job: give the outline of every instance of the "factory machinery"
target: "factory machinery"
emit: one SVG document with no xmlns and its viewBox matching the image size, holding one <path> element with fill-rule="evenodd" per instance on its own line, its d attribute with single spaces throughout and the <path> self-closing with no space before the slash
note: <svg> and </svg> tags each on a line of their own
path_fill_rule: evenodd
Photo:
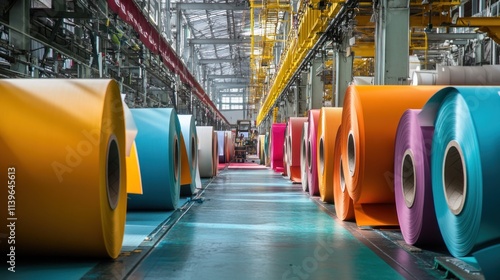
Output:
<svg viewBox="0 0 500 280">
<path fill-rule="evenodd" d="M 0 2 L 0 78 L 61 78 L 65 79 L 86 78 L 110 78 L 117 81 L 129 107 L 174 108 L 181 114 L 192 114 L 196 116 L 197 125 L 209 125 L 221 130 L 228 128 L 229 124 L 210 99 L 198 82 L 196 70 L 189 70 L 170 45 L 172 41 L 165 36 L 165 17 L 160 17 L 160 13 L 166 13 L 165 3 L 157 1 L 136 1 L 44 0 L 20 1 L 12 0 Z"/>
</svg>

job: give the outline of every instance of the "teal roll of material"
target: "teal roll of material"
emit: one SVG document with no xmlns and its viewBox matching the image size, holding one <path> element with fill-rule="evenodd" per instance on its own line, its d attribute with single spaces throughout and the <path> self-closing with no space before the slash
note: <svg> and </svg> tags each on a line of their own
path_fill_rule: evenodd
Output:
<svg viewBox="0 0 500 280">
<path fill-rule="evenodd" d="M 197 172 L 198 162 L 198 142 L 195 121 L 194 117 L 191 115 L 178 115 L 179 120 L 182 133 L 186 147 L 188 158 L 190 170 L 191 178 L 191 183 L 186 185 L 181 185 L 181 195 L 191 195 L 195 193 L 196 187 L 197 176 L 200 174 Z"/>
<path fill-rule="evenodd" d="M 427 103 L 419 116 L 421 123 L 435 126 L 435 132 L 432 144 L 431 159 L 432 188 L 436 215 L 439 227 L 446 245 L 451 254 L 456 257 L 462 257 L 500 242 L 500 220 L 498 216 L 498 199 L 500 195 L 500 189 L 498 185 L 498 166 L 500 166 L 500 148 L 498 141 L 500 134 L 500 126 L 497 122 L 500 118 L 500 87 L 447 87 L 437 92 Z"/>
<path fill-rule="evenodd" d="M 138 133 L 135 141 L 137 146 L 138 156 L 141 168 L 141 175 L 143 187 L 143 194 L 139 195 L 129 194 L 128 209 L 133 210 L 169 210 L 177 208 L 180 195 L 180 139 L 181 135 L 180 124 L 175 110 L 170 108 L 142 108 L 138 109 L 131 109 L 133 117 L 138 129 Z"/>
<path fill-rule="evenodd" d="M 474 252 L 473 255 L 475 258 L 482 271 L 483 275 L 485 279 L 496 279 L 500 273 L 500 267 L 498 262 L 498 258 L 500 255 L 500 244 L 490 246 L 484 249 Z"/>
</svg>

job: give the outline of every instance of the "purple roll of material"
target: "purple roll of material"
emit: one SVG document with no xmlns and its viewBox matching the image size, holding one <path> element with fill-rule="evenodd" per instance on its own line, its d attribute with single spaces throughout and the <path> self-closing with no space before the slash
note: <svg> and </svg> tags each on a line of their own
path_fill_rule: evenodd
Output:
<svg viewBox="0 0 500 280">
<path fill-rule="evenodd" d="M 431 181 L 432 181 L 430 170 L 430 152 L 434 130 L 433 126 L 422 126 L 419 121 L 418 115 L 421 110 L 407 110 L 401 117 L 397 130 L 395 145 L 394 170 L 394 189 L 397 214 L 402 234 L 405 242 L 411 245 L 434 244 L 443 244 L 435 213 Z"/>
<path fill-rule="evenodd" d="M 307 154 L 308 156 L 307 165 L 309 169 L 307 178 L 308 182 L 309 192 L 311 196 L 318 195 L 319 193 L 318 173 L 317 168 L 317 136 L 320 111 L 320 109 L 313 109 L 308 112 L 309 131 L 308 136 L 308 150 Z"/>
</svg>

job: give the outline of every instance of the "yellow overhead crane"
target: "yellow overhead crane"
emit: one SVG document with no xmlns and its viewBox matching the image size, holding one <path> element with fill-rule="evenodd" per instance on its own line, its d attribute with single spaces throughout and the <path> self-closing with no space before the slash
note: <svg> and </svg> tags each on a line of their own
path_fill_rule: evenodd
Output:
<svg viewBox="0 0 500 280">
<path fill-rule="evenodd" d="M 280 61 L 275 73 L 269 82 L 270 86 L 267 90 L 263 87 L 254 93 L 260 102 L 260 108 L 257 118 L 257 126 L 265 118 L 305 58 L 310 49 L 314 47 L 320 36 L 327 28 L 329 23 L 338 13 L 345 0 L 311 0 L 302 2 L 297 16 L 298 24 L 296 29 L 292 28 L 288 35 L 285 48 L 281 55 Z M 430 27 L 477 27 L 478 31 L 487 33 L 495 42 L 500 44 L 500 17 L 477 17 L 459 18 L 455 20 L 451 19 L 452 8 L 461 4 L 460 0 L 435 0 L 423 5 L 421 0 L 410 0 L 410 25 L 411 29 Z M 355 57 L 355 65 L 359 66 L 359 72 L 367 72 L 367 58 L 374 58 L 374 41 L 358 42 L 349 48 Z M 374 33 L 375 24 L 372 19 L 372 14 L 357 14 L 355 18 L 357 30 L 367 37 Z M 410 39 L 410 49 L 427 49 L 427 35 L 420 32 L 412 32 Z M 369 7 L 373 11 L 372 2 L 359 1 L 360 10 Z M 269 76 L 258 76 L 265 81 Z"/>
<path fill-rule="evenodd" d="M 329 0 L 325 1 L 315 0 L 301 2 L 301 6 L 297 15 L 298 28 L 292 28 L 287 37 L 287 44 L 281 56 L 280 63 L 276 68 L 276 73 L 269 82 L 270 86 L 268 93 L 261 105 L 260 111 L 257 117 L 257 124 L 259 124 L 267 114 L 287 84 L 293 76 L 310 49 L 314 46 L 320 37 L 322 32 L 326 30 L 331 19 L 333 19 L 340 9 L 341 5 L 345 1 Z M 259 93 L 263 96 L 265 92 Z"/>
</svg>

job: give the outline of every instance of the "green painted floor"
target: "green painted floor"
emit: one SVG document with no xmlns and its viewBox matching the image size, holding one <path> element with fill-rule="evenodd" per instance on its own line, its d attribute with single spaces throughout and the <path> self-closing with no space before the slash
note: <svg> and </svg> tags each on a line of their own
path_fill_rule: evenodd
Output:
<svg viewBox="0 0 500 280">
<path fill-rule="evenodd" d="M 18 263 L 16 275 L 0 273 L 0 279 L 194 279 L 198 280 L 255 279 L 261 280 L 278 279 L 441 279 L 444 273 L 433 268 L 433 258 L 444 255 L 433 248 L 423 250 L 405 245 L 399 229 L 359 229 L 354 222 L 341 222 L 336 218 L 333 205 L 325 204 L 303 192 L 300 184 L 293 184 L 287 179 L 268 169 L 238 169 L 226 168 L 216 178 L 203 180 L 203 189 L 196 198 L 184 200 L 180 209 L 168 213 L 148 212 L 138 212 L 128 213 L 122 254 L 117 260 L 41 259 Z"/>
<path fill-rule="evenodd" d="M 280 175 L 268 170 L 224 170 L 207 188 L 203 195 L 204 201 L 194 205 L 157 245 L 135 268 L 128 279 L 323 279 L 406 279 L 409 275 L 404 270 L 402 275 L 361 241 L 312 199 L 302 192 L 300 185 L 290 183 Z"/>
</svg>

